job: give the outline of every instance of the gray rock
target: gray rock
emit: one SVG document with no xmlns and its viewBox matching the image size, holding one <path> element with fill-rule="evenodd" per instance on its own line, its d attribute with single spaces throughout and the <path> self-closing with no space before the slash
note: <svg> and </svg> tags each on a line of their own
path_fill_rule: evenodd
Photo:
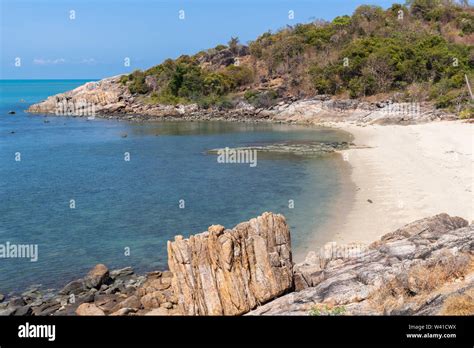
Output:
<svg viewBox="0 0 474 348">
<path fill-rule="evenodd" d="M 67 295 L 72 294 L 77 295 L 85 291 L 86 289 L 84 282 L 81 278 L 80 280 L 76 280 L 72 281 L 65 286 L 60 292 L 60 294 L 64 294 Z"/>
<path fill-rule="evenodd" d="M 437 314 L 445 298 L 454 292 L 459 291 L 457 287 L 466 288 L 474 288 L 474 275 L 463 280 L 445 291 L 432 292 L 426 295 L 424 274 L 410 272 L 419 269 L 425 270 L 436 265 L 446 264 L 454 270 L 467 268 L 472 256 L 474 237 L 474 225 L 469 226 L 467 221 L 458 217 L 451 217 L 446 214 L 440 214 L 433 217 L 418 220 L 382 237 L 379 241 L 374 242 L 354 257 L 332 253 L 310 254 L 304 262 L 294 266 L 294 276 L 297 292 L 285 295 L 264 305 L 249 313 L 251 315 L 307 315 L 315 304 L 326 304 L 345 307 L 348 314 L 368 315 L 379 314 L 404 315 Z M 399 298 L 400 303 L 382 310 L 375 305 L 373 295 L 380 293 L 391 280 L 397 280 L 411 295 Z M 415 296 L 422 293 L 425 297 L 425 301 L 416 300 L 410 301 L 410 296 Z"/>
<path fill-rule="evenodd" d="M 33 312 L 32 313 L 32 309 L 30 305 L 26 305 L 26 306 L 21 307 L 17 309 L 14 313 L 15 316 L 31 316 Z"/>
</svg>

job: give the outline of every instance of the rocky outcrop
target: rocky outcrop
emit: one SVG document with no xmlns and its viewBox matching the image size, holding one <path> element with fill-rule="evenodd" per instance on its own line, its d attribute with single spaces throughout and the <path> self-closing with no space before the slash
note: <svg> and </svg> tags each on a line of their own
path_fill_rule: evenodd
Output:
<svg viewBox="0 0 474 348">
<path fill-rule="evenodd" d="M 29 107 L 28 112 L 54 114 L 61 116 L 75 115 L 80 116 L 92 116 L 96 114 L 107 114 L 119 112 L 124 109 L 133 98 L 127 88 L 119 83 L 119 77 L 112 77 L 94 82 L 89 82 L 72 90 L 49 97 L 44 101 Z"/>
<path fill-rule="evenodd" d="M 231 230 L 219 225 L 210 226 L 207 232 L 192 236 L 187 240 L 178 235 L 173 242 L 168 242 L 168 261 L 170 269 L 174 275 L 172 285 L 182 312 L 188 315 L 236 315 L 245 313 L 259 305 L 277 297 L 291 290 L 293 285 L 290 233 L 284 217 L 265 212 L 263 215 L 240 224 Z"/>
<path fill-rule="evenodd" d="M 296 292 L 281 297 L 249 313 L 253 315 L 307 315 L 311 313 L 332 313 L 336 310 L 348 314 L 437 314 L 446 298 L 454 293 L 461 293 L 474 287 L 473 261 L 474 233 L 474 225 L 468 226 L 467 220 L 443 214 L 416 221 L 384 236 L 379 240 L 366 247 L 353 245 L 338 248 L 334 245 L 329 245 L 319 254 L 311 253 L 304 262 L 295 266 L 294 272 Z"/>
<path fill-rule="evenodd" d="M 200 108 L 197 104 L 169 105 L 149 103 L 144 96 L 132 95 L 126 86 L 120 83 L 120 77 L 112 77 L 100 81 L 87 83 L 73 90 L 52 96 L 41 102 L 30 106 L 27 112 L 73 116 L 112 118 L 141 121 L 169 118 L 184 120 L 231 120 L 264 121 L 319 124 L 317 123 L 347 121 L 363 124 L 409 124 L 441 120 L 449 120 L 458 119 L 455 115 L 434 109 L 432 105 L 425 103 L 398 103 L 393 100 L 388 100 L 376 102 L 366 102 L 352 99 L 338 100 L 326 95 L 319 95 L 311 98 L 301 99 L 292 96 L 286 97 L 274 105 L 264 108 L 258 108 L 248 103 L 243 99 L 236 103 L 232 109 L 222 109 L 218 107 Z M 227 49 L 215 55 L 213 59 L 222 59 L 212 63 L 217 66 L 229 64 L 226 60 L 227 54 L 233 62 L 232 54 Z M 152 87 L 155 82 L 149 79 L 147 83 Z"/>
<path fill-rule="evenodd" d="M 369 245 L 344 245 L 328 244 L 318 252 L 309 253 L 304 263 L 292 265 L 290 232 L 283 216 L 268 213 L 228 229 L 218 225 L 211 226 L 207 231 L 184 239 L 181 235 L 168 243 L 169 271 L 157 271 L 137 276 L 130 267 L 109 271 L 105 265 L 98 264 L 83 278 L 70 282 L 59 292 L 43 292 L 35 287 L 18 296 L 10 297 L 0 304 L 0 315 L 184 315 L 322 315 L 435 315 L 440 314 L 459 315 L 474 314 L 474 225 L 461 218 L 442 214 L 416 221 L 386 235 Z"/>
</svg>

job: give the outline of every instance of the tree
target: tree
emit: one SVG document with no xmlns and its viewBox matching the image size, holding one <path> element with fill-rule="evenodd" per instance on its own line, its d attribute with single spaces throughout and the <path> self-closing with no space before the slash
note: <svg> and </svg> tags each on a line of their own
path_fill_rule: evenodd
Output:
<svg viewBox="0 0 474 348">
<path fill-rule="evenodd" d="M 228 45 L 231 51 L 234 55 L 238 53 L 239 43 L 239 38 L 237 37 L 231 37 L 231 38 L 228 43 Z"/>
</svg>

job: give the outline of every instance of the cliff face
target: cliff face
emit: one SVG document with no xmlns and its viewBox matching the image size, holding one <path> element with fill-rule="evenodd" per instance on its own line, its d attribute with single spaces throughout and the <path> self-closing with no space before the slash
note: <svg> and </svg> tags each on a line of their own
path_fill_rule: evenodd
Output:
<svg viewBox="0 0 474 348">
<path fill-rule="evenodd" d="M 263 215 L 240 224 L 230 231 L 219 225 L 211 226 L 206 232 L 192 236 L 187 240 L 178 235 L 173 242 L 168 242 L 168 261 L 170 269 L 174 275 L 172 285 L 182 312 L 187 315 L 236 315 L 245 313 L 259 305 L 279 296 L 292 289 L 293 283 L 291 250 L 289 229 L 283 216 L 265 213 Z"/>
</svg>

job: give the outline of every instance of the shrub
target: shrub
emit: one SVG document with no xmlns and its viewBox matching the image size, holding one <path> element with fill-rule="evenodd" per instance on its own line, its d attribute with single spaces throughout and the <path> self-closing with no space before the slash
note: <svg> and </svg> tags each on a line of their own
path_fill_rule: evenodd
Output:
<svg viewBox="0 0 474 348">
<path fill-rule="evenodd" d="M 131 78 L 131 82 L 129 85 L 129 89 L 132 94 L 146 94 L 149 90 L 148 86 L 146 85 L 145 80 L 146 76 L 145 75 L 142 71 L 136 70 L 131 74 L 132 80 Z"/>
<path fill-rule="evenodd" d="M 244 95 L 245 100 L 257 108 L 267 108 L 275 104 L 278 97 L 278 93 L 276 91 L 272 90 L 262 92 L 258 91 L 247 91 Z"/>
<path fill-rule="evenodd" d="M 318 304 L 313 307 L 309 312 L 310 317 L 311 316 L 337 316 L 344 315 L 347 309 L 343 306 L 334 306 Z"/>
<path fill-rule="evenodd" d="M 444 301 L 443 305 L 439 314 L 444 315 L 474 315 L 474 289 L 468 289 L 465 293 L 457 295 L 451 295 Z"/>
</svg>

